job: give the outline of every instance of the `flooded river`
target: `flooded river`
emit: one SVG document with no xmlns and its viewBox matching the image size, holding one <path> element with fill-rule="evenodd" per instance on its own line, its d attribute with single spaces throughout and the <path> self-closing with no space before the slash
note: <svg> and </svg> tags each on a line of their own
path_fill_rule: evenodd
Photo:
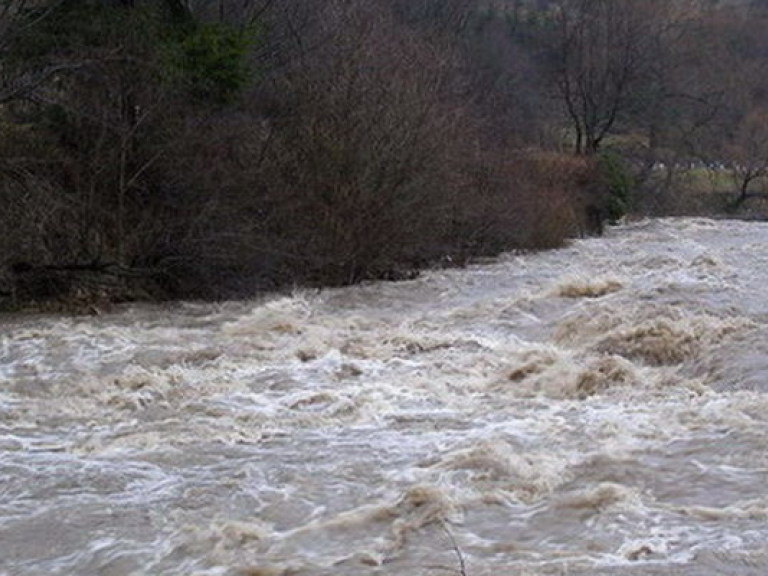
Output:
<svg viewBox="0 0 768 576">
<path fill-rule="evenodd" d="M 537 254 L 511 254 L 463 269 L 431 271 L 410 282 L 373 284 L 238 303 L 135 306 L 96 318 L 4 317 L 0 326 L 0 574 L 9 576 L 96 575 L 350 576 L 355 575 L 765 575 L 768 566 L 768 224 L 684 219 L 640 222 L 610 230 L 605 238 L 577 241 L 565 249 Z"/>
</svg>

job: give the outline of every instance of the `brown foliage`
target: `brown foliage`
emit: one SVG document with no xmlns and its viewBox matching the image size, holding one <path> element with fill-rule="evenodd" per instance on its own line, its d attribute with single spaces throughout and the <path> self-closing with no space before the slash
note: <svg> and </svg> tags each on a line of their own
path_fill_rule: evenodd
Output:
<svg viewBox="0 0 768 576">
<path fill-rule="evenodd" d="M 605 218 L 607 195 L 597 163 L 593 158 L 554 153 L 536 152 L 522 157 L 524 179 L 532 187 L 526 196 L 529 208 L 528 221 L 533 223 L 526 244 L 531 247 L 553 247 L 559 245 L 567 237 L 602 234 L 602 222 Z"/>
<path fill-rule="evenodd" d="M 466 55 L 452 37 L 464 24 L 465 0 L 455 0 L 436 26 L 425 26 L 422 13 L 392 11 L 404 4 L 387 0 L 303 2 L 295 0 L 272 4 L 266 44 L 255 48 L 252 58 L 262 69 L 259 85 L 242 93 L 239 101 L 224 107 L 191 103 L 155 79 L 157 62 L 145 62 L 116 50 L 89 55 L 88 64 L 48 89 L 66 118 L 62 124 L 37 122 L 27 129 L 22 118 L 48 109 L 27 103 L 12 109 L 2 129 L 9 135 L 0 146 L 0 225 L 5 231 L 0 240 L 0 290 L 26 300 L 89 292 L 108 299 L 159 297 L 224 297 L 297 283 L 332 284 L 406 276 L 420 266 L 513 248 L 558 247 L 568 236 L 598 231 L 588 216 L 590 207 L 601 210 L 598 170 L 591 159 L 509 149 L 516 137 L 489 135 L 488 99 L 473 92 Z M 510 120 L 524 115 L 507 114 L 503 130 L 511 129 Z M 489 83 L 473 90 L 493 90 Z"/>
<path fill-rule="evenodd" d="M 450 55 L 436 55 L 433 47 L 396 22 L 381 8 L 336 1 L 313 7 L 314 28 L 304 32 L 304 41 L 314 41 L 318 47 L 305 54 L 298 45 L 299 53 L 275 81 L 274 89 L 283 101 L 274 107 L 267 126 L 271 136 L 258 170 L 254 174 L 264 215 L 263 250 L 279 261 L 293 279 L 339 283 L 390 273 L 393 269 L 429 259 L 436 243 L 444 234 L 455 184 L 456 163 L 466 124 L 461 110 L 446 98 Z"/>
</svg>

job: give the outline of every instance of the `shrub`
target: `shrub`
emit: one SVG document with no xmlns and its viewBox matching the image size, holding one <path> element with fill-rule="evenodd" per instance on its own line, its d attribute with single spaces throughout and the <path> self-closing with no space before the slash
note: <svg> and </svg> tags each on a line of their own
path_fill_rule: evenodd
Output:
<svg viewBox="0 0 768 576">
<path fill-rule="evenodd" d="M 631 197 L 634 186 L 634 179 L 620 155 L 611 151 L 604 151 L 599 155 L 598 163 L 601 179 L 605 184 L 607 196 L 604 206 L 604 217 L 611 223 L 615 223 L 628 213 L 631 207 Z"/>
<path fill-rule="evenodd" d="M 199 23 L 194 25 L 189 25 L 173 36 L 171 41 L 166 41 L 166 48 L 171 56 L 169 64 L 175 72 L 179 81 L 197 101 L 222 105 L 230 102 L 246 88 L 252 76 L 247 57 L 250 49 L 257 37 L 257 31 L 253 26 L 239 29 L 217 23 Z"/>
</svg>

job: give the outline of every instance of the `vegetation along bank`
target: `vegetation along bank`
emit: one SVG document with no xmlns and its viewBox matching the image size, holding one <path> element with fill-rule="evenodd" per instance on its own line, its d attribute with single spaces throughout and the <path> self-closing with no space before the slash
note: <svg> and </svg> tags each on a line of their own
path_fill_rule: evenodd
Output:
<svg viewBox="0 0 768 576">
<path fill-rule="evenodd" d="M 288 285 L 336 285 L 377 278 L 401 278 L 424 266 L 507 250 L 553 248 L 572 236 L 599 233 L 603 225 L 628 213 L 765 215 L 768 174 L 768 2 L 668 0 L 244 0 L 8 0 L 0 14 L 0 310 L 145 299 L 239 297 Z"/>
</svg>

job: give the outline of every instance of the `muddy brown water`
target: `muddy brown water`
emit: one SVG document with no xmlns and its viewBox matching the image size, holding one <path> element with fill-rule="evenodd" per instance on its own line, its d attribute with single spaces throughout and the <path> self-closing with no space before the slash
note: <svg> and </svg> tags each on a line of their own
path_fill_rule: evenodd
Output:
<svg viewBox="0 0 768 576">
<path fill-rule="evenodd" d="M 431 271 L 412 281 L 374 284 L 236 303 L 130 307 L 98 318 L 5 317 L 0 325 L 0 575 L 436 575 L 440 574 L 495 575 L 765 575 L 768 563 L 768 224 L 692 219 L 641 221 L 610 230 L 605 238 L 577 241 L 565 249 L 540 254 L 508 255 L 460 270 Z"/>
</svg>

